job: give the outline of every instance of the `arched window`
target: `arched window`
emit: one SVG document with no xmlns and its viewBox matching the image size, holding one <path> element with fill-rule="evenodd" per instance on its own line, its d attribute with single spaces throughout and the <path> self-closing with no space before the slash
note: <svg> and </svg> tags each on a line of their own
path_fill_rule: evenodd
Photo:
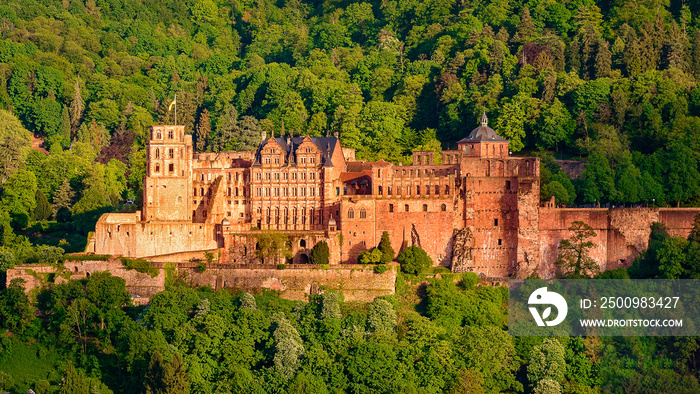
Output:
<svg viewBox="0 0 700 394">
<path fill-rule="evenodd" d="M 155 172 L 158 173 L 160 172 L 160 165 L 157 163 L 156 162 L 155 168 Z"/>
<path fill-rule="evenodd" d="M 278 206 L 276 209 L 275 207 L 275 224 L 279 224 L 279 220 L 280 220 L 279 216 L 280 214 Z"/>
<path fill-rule="evenodd" d="M 446 204 L 442 204 L 441 206 L 441 210 L 442 212 L 446 212 L 447 209 Z"/>
<path fill-rule="evenodd" d="M 155 158 L 158 159 L 160 158 L 160 152 L 159 148 L 156 148 L 155 153 Z"/>
<path fill-rule="evenodd" d="M 307 240 L 301 239 L 299 243 L 299 246 L 302 248 L 306 248 L 306 241 Z"/>
<path fill-rule="evenodd" d="M 366 218 L 366 212 L 365 208 L 362 208 L 360 211 L 360 218 L 362 219 Z"/>
<path fill-rule="evenodd" d="M 409 212 L 409 205 L 407 204 L 405 204 L 405 212 Z"/>
<path fill-rule="evenodd" d="M 450 191 L 449 185 L 446 185 L 445 188 L 445 195 L 449 195 L 449 189 Z"/>
<path fill-rule="evenodd" d="M 160 131 L 156 133 L 156 139 L 162 139 L 162 135 Z"/>
<path fill-rule="evenodd" d="M 428 211 L 428 206 L 427 204 L 423 204 L 423 211 L 426 212 Z"/>
<path fill-rule="evenodd" d="M 389 204 L 389 212 L 392 213 L 394 212 L 394 206 L 393 204 Z"/>
<path fill-rule="evenodd" d="M 315 224 L 315 212 L 313 208 L 310 208 L 309 213 L 310 220 L 310 224 Z"/>
<path fill-rule="evenodd" d="M 193 196 L 197 197 L 195 196 L 197 196 L 197 189 L 195 188 L 193 188 Z"/>
<path fill-rule="evenodd" d="M 301 213 L 301 220 L 302 224 L 306 224 L 306 209 L 304 208 L 302 208 Z"/>
<path fill-rule="evenodd" d="M 270 224 L 271 217 L 270 213 L 270 209 L 269 206 L 266 210 L 266 220 L 267 224 Z"/>
<path fill-rule="evenodd" d="M 236 197 L 239 196 L 239 191 L 237 187 L 234 189 L 235 195 Z"/>
<path fill-rule="evenodd" d="M 228 187 L 227 190 L 227 196 L 229 196 L 229 198 L 232 194 L 231 195 L 232 191 L 231 187 Z"/>
<path fill-rule="evenodd" d="M 350 219 L 354 219 L 354 210 L 351 208 L 348 210 L 347 217 Z"/>
<path fill-rule="evenodd" d="M 420 185 L 417 185 L 416 188 L 416 195 L 420 195 Z"/>
<path fill-rule="evenodd" d="M 292 210 L 292 220 L 293 224 L 296 224 L 297 222 L 297 210 L 298 209 L 294 208 Z"/>
<path fill-rule="evenodd" d="M 203 181 L 204 181 L 204 176 L 203 172 L 200 176 L 200 180 Z"/>
<path fill-rule="evenodd" d="M 179 195 L 177 200 L 179 204 L 180 203 L 182 202 L 182 197 L 180 196 Z"/>
<path fill-rule="evenodd" d="M 168 133 L 168 137 L 169 139 L 173 139 L 173 132 L 171 129 Z"/>
</svg>

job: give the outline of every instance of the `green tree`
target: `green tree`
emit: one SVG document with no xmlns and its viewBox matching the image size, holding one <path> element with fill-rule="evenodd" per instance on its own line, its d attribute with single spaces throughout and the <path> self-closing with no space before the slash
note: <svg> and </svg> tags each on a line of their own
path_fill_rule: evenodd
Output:
<svg viewBox="0 0 700 394">
<path fill-rule="evenodd" d="M 38 188 L 35 193 L 35 198 L 37 204 L 33 214 L 33 219 L 36 221 L 42 221 L 47 219 L 51 216 L 52 212 L 52 208 L 43 192 Z"/>
<path fill-rule="evenodd" d="M 433 261 L 421 247 L 415 245 L 406 248 L 399 253 L 397 260 L 400 264 L 403 272 L 416 275 L 433 266 Z"/>
<path fill-rule="evenodd" d="M 527 369 L 527 373 L 528 379 L 531 385 L 536 388 L 540 386 L 540 382 L 546 380 L 550 380 L 559 384 L 563 381 L 566 370 L 565 349 L 557 339 L 546 338 L 543 343 L 532 348 Z"/>
<path fill-rule="evenodd" d="M 3 186 L 2 198 L 1 202 L 4 209 L 12 215 L 24 215 L 29 217 L 36 207 L 36 199 L 35 192 L 37 189 L 37 179 L 33 172 L 26 170 L 16 170 L 8 179 Z"/>
<path fill-rule="evenodd" d="M 688 240 L 678 237 L 673 237 L 665 240 L 657 252 L 659 267 L 659 272 L 664 279 L 678 279 L 684 277 L 685 275 L 684 265 L 688 262 L 688 258 L 686 252 L 688 245 Z"/>
<path fill-rule="evenodd" d="M 59 187 L 54 193 L 53 200 L 54 207 L 57 211 L 62 208 L 66 208 L 70 209 L 72 207 L 75 194 L 72 189 L 70 183 L 68 179 L 64 179 L 62 183 Z"/>
<path fill-rule="evenodd" d="M 31 133 L 23 127 L 19 121 L 12 113 L 0 109 L 0 183 L 4 183 L 8 178 L 22 166 L 26 159 L 31 147 Z"/>
<path fill-rule="evenodd" d="M 1 297 L 0 298 L 0 326 L 6 328 L 15 333 L 22 333 L 30 324 L 32 319 L 34 319 L 34 311 L 29 299 L 25 292 L 24 285 L 25 281 L 20 278 L 15 278 L 10 283 L 5 290 L 0 290 Z"/>
<path fill-rule="evenodd" d="M 380 242 L 378 246 L 378 250 L 381 251 L 382 255 L 380 262 L 384 264 L 390 263 L 394 259 L 395 253 L 390 241 L 388 231 L 383 231 Z"/>
<path fill-rule="evenodd" d="M 328 244 L 324 241 L 319 241 L 312 249 L 310 255 L 310 259 L 312 264 L 325 265 L 329 264 L 329 260 L 330 254 Z"/>
<path fill-rule="evenodd" d="M 369 306 L 368 323 L 369 328 L 373 331 L 378 331 L 393 332 L 397 325 L 397 316 L 393 306 L 387 301 L 377 297 Z"/>
<path fill-rule="evenodd" d="M 65 373 L 63 379 L 63 383 L 61 387 L 60 394 L 82 394 L 90 392 L 90 383 L 88 379 L 84 377 L 80 371 L 76 370 L 74 366 L 70 362 L 66 367 Z"/>
<path fill-rule="evenodd" d="M 591 226 L 582 221 L 574 221 L 568 230 L 574 232 L 570 239 L 564 239 L 560 241 L 559 248 L 559 253 L 555 264 L 560 270 L 563 277 L 574 278 L 591 277 L 596 275 L 599 271 L 599 266 L 589 255 L 590 249 L 596 246 L 594 242 L 589 239 L 597 235 Z"/>
<path fill-rule="evenodd" d="M 301 359 L 305 351 L 303 342 L 298 332 L 284 316 L 278 312 L 273 318 L 276 320 L 277 326 L 273 333 L 274 345 L 275 351 L 273 361 L 275 370 L 289 380 L 300 366 Z"/>
</svg>

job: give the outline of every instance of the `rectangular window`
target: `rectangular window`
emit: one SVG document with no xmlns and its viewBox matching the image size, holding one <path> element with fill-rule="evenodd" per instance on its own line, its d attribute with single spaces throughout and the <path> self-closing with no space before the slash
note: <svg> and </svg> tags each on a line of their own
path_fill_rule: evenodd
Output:
<svg viewBox="0 0 700 394">
<path fill-rule="evenodd" d="M 511 186 L 511 182 L 510 181 L 506 181 L 506 190 L 510 190 Z"/>
<path fill-rule="evenodd" d="M 498 226 L 498 219 L 494 219 L 494 226 Z"/>
<path fill-rule="evenodd" d="M 340 194 L 340 188 L 338 187 L 336 187 L 336 196 L 339 196 Z"/>
<path fill-rule="evenodd" d="M 501 246 L 502 244 L 502 239 L 498 239 L 498 245 Z"/>
<path fill-rule="evenodd" d="M 393 204 L 389 204 L 389 212 L 392 213 L 394 212 L 394 206 Z"/>
<path fill-rule="evenodd" d="M 262 190 L 261 188 L 257 188 L 257 196 L 262 196 Z"/>
<path fill-rule="evenodd" d="M 169 164 L 169 172 L 174 172 L 174 164 L 170 163 L 172 164 Z"/>
</svg>

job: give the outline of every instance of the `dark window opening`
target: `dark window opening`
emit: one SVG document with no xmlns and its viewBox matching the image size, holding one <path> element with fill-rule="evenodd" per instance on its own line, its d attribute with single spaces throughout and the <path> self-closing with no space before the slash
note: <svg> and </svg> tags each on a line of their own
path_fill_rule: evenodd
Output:
<svg viewBox="0 0 700 394">
<path fill-rule="evenodd" d="M 494 219 L 494 226 L 498 226 L 498 219 Z"/>
<path fill-rule="evenodd" d="M 389 212 L 393 213 L 394 211 L 394 206 L 393 204 L 389 204 Z"/>
<path fill-rule="evenodd" d="M 423 204 L 423 211 L 426 212 L 428 211 L 428 206 L 427 204 Z"/>
<path fill-rule="evenodd" d="M 498 245 L 501 246 L 502 244 L 502 239 L 498 239 Z"/>
</svg>

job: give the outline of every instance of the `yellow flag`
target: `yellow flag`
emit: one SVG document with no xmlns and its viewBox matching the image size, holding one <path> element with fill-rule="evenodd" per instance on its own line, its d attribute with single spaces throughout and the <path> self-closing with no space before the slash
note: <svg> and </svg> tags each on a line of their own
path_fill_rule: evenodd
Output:
<svg viewBox="0 0 700 394">
<path fill-rule="evenodd" d="M 171 111 L 173 106 L 176 105 L 176 95 L 174 99 L 172 102 L 171 102 L 168 108 L 168 111 Z"/>
</svg>

